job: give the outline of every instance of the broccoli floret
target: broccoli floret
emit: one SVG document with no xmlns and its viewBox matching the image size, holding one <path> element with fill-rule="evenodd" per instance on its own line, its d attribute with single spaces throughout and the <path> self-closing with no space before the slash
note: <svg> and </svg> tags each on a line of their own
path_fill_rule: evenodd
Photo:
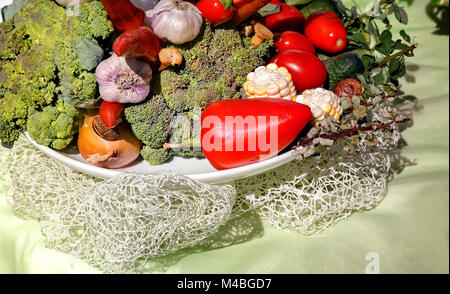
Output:
<svg viewBox="0 0 450 294">
<path fill-rule="evenodd" d="M 152 149 L 152 148 L 148 146 L 144 146 L 141 151 L 141 154 L 144 159 L 151 165 L 158 165 L 163 163 L 167 160 L 172 156 L 172 153 L 170 149 L 161 148 L 159 149 Z"/>
<path fill-rule="evenodd" d="M 140 104 L 130 106 L 126 108 L 124 113 L 127 121 L 131 124 L 132 131 L 136 137 L 138 137 L 144 144 L 153 149 L 157 149 L 162 148 L 164 143 L 168 140 L 170 132 L 170 125 L 173 118 L 173 111 L 169 109 L 164 99 L 160 97 L 154 97 L 154 98 Z"/>
<path fill-rule="evenodd" d="M 9 92 L 5 94 L 4 98 L 0 100 L 0 139 L 2 143 L 6 144 L 10 144 L 17 140 L 22 129 L 26 124 L 26 120 L 28 113 L 28 105 L 26 101 L 20 96 Z"/>
<path fill-rule="evenodd" d="M 41 111 L 37 111 L 32 113 L 27 122 L 27 130 L 31 137 L 39 144 L 50 147 L 56 150 L 64 150 L 72 141 L 74 136 L 78 131 L 79 124 L 82 118 L 81 112 L 73 106 L 68 103 L 58 99 L 56 106 L 47 106 Z"/>
<path fill-rule="evenodd" d="M 6 109 L 12 103 L 6 102 L 2 103 L 4 111 L 0 113 L 0 140 L 4 143 L 10 143 L 15 140 L 25 124 L 30 112 L 42 110 L 46 106 L 55 106 L 57 96 L 62 96 L 75 103 L 95 100 L 99 95 L 94 72 L 82 69 L 76 51 L 76 46 L 79 41 L 85 38 L 89 39 L 96 43 L 105 42 L 109 44 L 107 38 L 112 35 L 114 29 L 100 1 L 93 1 L 81 4 L 79 8 L 79 15 L 69 16 L 64 8 L 49 0 L 34 0 L 22 8 L 12 20 L 0 24 L 0 103 L 7 98 L 7 93 L 15 94 L 24 102 L 27 115 L 23 117 L 7 115 L 15 111 Z M 52 143 L 52 145 L 60 146 L 65 144 Z"/>
<path fill-rule="evenodd" d="M 0 26 L 0 60 L 8 60 L 16 58 L 20 54 L 30 49 L 32 43 L 30 38 L 26 31 L 26 28 L 23 26 L 15 28 L 13 20 L 9 20 Z"/>
</svg>

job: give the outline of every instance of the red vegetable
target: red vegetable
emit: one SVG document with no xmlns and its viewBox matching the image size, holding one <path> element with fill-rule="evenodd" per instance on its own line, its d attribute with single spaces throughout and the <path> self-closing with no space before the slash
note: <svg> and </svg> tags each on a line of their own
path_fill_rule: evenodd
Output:
<svg viewBox="0 0 450 294">
<path fill-rule="evenodd" d="M 124 105 L 120 103 L 116 103 L 112 102 L 102 101 L 99 111 L 99 114 L 103 122 L 107 128 L 112 128 L 116 127 L 119 121 L 119 119 L 122 114 L 124 110 Z"/>
<path fill-rule="evenodd" d="M 278 2 L 280 1 L 272 1 L 271 4 L 281 6 L 281 12 L 270 15 L 265 18 L 265 24 L 271 31 L 276 32 L 292 31 L 303 32 L 305 20 L 304 16 L 298 9 L 293 6 L 283 3 Z"/>
<path fill-rule="evenodd" d="M 251 2 L 253 0 L 233 0 L 233 6 L 236 8 L 238 8 L 242 6 L 247 3 Z"/>
<path fill-rule="evenodd" d="M 293 50 L 298 50 L 308 52 L 315 55 L 316 51 L 312 43 L 308 38 L 301 34 L 297 32 L 291 31 L 283 32 L 276 42 L 275 46 L 278 51 Z"/>
<path fill-rule="evenodd" d="M 307 52 L 296 50 L 288 50 L 279 52 L 271 62 L 271 63 L 275 63 L 280 67 L 286 67 L 292 76 L 296 87 L 299 92 L 303 92 L 304 90 L 317 88 L 323 86 L 327 77 L 327 70 L 326 68 L 319 58 L 312 54 Z"/>
<path fill-rule="evenodd" d="M 119 36 L 115 41 L 113 45 L 113 49 L 114 53 L 118 56 L 128 56 L 137 58 L 141 58 L 145 61 L 153 65 L 158 64 L 159 60 L 158 54 L 161 49 L 161 45 L 158 38 L 149 27 L 142 26 L 140 27 L 131 29 L 126 31 Z"/>
<path fill-rule="evenodd" d="M 216 102 L 210 105 L 203 111 L 201 119 L 202 123 L 202 152 L 214 167 L 220 170 L 233 168 L 255 163 L 274 156 L 292 143 L 311 119 L 311 110 L 308 106 L 288 100 L 272 98 L 260 98 L 256 99 L 226 100 Z"/>
<path fill-rule="evenodd" d="M 269 0 L 250 0 L 240 6 L 236 6 L 236 10 L 235 13 L 232 18 L 231 21 L 233 25 L 238 25 L 240 24 L 255 14 L 263 7 L 271 1 Z"/>
<path fill-rule="evenodd" d="M 219 25 L 224 23 L 231 19 L 234 14 L 233 4 L 232 6 L 233 0 L 200 0 L 196 5 L 201 12 L 202 16 L 213 25 Z"/>
<path fill-rule="evenodd" d="M 115 28 L 120 31 L 124 31 L 141 26 L 144 22 L 145 16 L 145 12 L 140 9 L 136 7 L 128 0 L 101 0 L 102 3 L 106 10 L 110 20 Z"/>
<path fill-rule="evenodd" d="M 340 18 L 335 13 L 326 11 L 319 11 L 309 16 L 306 22 L 305 31 L 305 35 L 311 40 L 315 47 L 328 53 L 337 53 L 343 50 L 347 45 L 347 32 Z"/>
</svg>

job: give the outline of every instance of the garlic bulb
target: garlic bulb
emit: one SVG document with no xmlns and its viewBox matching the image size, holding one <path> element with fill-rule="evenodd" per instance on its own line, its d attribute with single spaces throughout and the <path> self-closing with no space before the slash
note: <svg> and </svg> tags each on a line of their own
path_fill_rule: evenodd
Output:
<svg viewBox="0 0 450 294">
<path fill-rule="evenodd" d="M 152 71 L 151 66 L 147 63 L 135 58 L 125 57 L 119 57 L 114 54 L 111 57 L 105 60 L 97 66 L 96 73 L 96 78 L 99 85 L 99 89 L 102 99 L 109 102 L 126 103 L 138 103 L 144 100 L 148 95 L 150 91 L 150 81 L 152 77 Z"/>
<path fill-rule="evenodd" d="M 162 0 L 153 9 L 146 12 L 146 24 L 150 26 L 156 35 L 161 39 L 166 40 L 174 44 L 182 44 L 191 41 L 197 37 L 203 23 L 203 17 L 197 7 L 191 3 L 180 0 Z"/>
</svg>

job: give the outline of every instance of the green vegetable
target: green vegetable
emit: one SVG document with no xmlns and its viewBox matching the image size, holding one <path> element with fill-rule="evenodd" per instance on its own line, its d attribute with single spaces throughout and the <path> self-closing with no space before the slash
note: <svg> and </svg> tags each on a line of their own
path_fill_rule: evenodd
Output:
<svg viewBox="0 0 450 294">
<path fill-rule="evenodd" d="M 25 127 L 28 116 L 8 116 L 4 114 L 14 113 L 9 108 L 12 104 L 9 100 L 12 96 L 7 93 L 21 96 L 24 113 L 29 113 L 55 103 L 58 96 L 62 96 L 72 99 L 81 105 L 94 100 L 98 97 L 97 83 L 93 72 L 83 69 L 82 62 L 78 57 L 76 46 L 83 39 L 97 45 L 101 42 L 105 42 L 114 30 L 100 1 L 94 1 L 81 4 L 79 10 L 79 16 L 68 16 L 64 8 L 49 0 L 35 0 L 24 6 L 15 16 L 14 19 L 0 24 L 0 121 L 3 125 L 0 129 L 0 140 L 4 143 L 10 144 L 16 140 L 21 130 Z"/>
<path fill-rule="evenodd" d="M 101 61 L 103 57 L 104 52 L 102 48 L 95 42 L 87 38 L 83 38 L 76 46 L 77 56 L 80 62 L 81 67 L 89 71 L 94 69 Z"/>
<path fill-rule="evenodd" d="M 339 15 L 339 12 L 333 0 L 316 0 L 299 9 L 305 17 L 306 18 L 315 12 L 323 10 L 330 11 L 335 13 Z"/>
<path fill-rule="evenodd" d="M 338 82 L 344 79 L 351 78 L 357 78 L 357 74 L 364 72 L 364 65 L 359 55 L 355 53 L 349 52 L 348 53 L 344 53 L 326 60 L 324 62 L 328 72 L 328 83 L 327 88 L 332 90 Z"/>
<path fill-rule="evenodd" d="M 50 147 L 56 150 L 64 150 L 72 141 L 74 135 L 78 132 L 78 128 L 83 116 L 80 111 L 68 103 L 58 99 L 56 106 L 47 106 L 41 111 L 36 111 L 31 114 L 27 122 L 27 129 L 31 137 L 39 144 Z"/>
<path fill-rule="evenodd" d="M 182 115 L 192 118 L 194 114 L 194 108 L 204 109 L 208 105 L 213 102 L 226 99 L 235 99 L 243 97 L 242 85 L 246 80 L 247 74 L 256 68 L 266 63 L 264 59 L 269 56 L 269 49 L 272 45 L 271 41 L 266 41 L 258 48 L 252 47 L 250 38 L 243 38 L 235 28 L 224 26 L 213 28 L 207 23 L 194 41 L 176 47 L 181 53 L 185 61 L 181 67 L 169 68 L 155 75 L 152 81 L 151 88 L 152 95 L 147 102 L 136 105 L 128 106 L 125 110 L 125 117 L 131 125 L 134 135 L 146 145 L 141 153 L 144 158 L 152 164 L 159 163 L 161 159 L 174 154 L 185 156 L 202 156 L 201 151 L 193 150 L 173 150 L 169 153 L 163 152 L 163 157 L 161 154 L 164 143 L 172 142 L 171 134 L 179 138 L 177 131 L 170 128 L 172 120 L 175 116 Z M 190 132 L 189 147 L 200 145 L 200 135 L 190 131 L 189 127 L 183 131 Z"/>
<path fill-rule="evenodd" d="M 11 4 L 3 8 L 1 12 L 2 12 L 4 19 L 5 20 L 9 20 L 13 19 L 13 18 L 21 8 L 33 0 L 14 0 Z"/>
<path fill-rule="evenodd" d="M 163 147 L 163 144 L 167 142 L 170 134 L 170 126 L 171 122 L 174 117 L 174 113 L 167 105 L 165 100 L 160 97 L 155 97 L 140 104 L 128 106 L 124 111 L 126 120 L 131 124 L 132 130 L 135 136 L 143 142 L 143 144 L 148 146 L 153 149 L 158 149 Z"/>
<path fill-rule="evenodd" d="M 141 154 L 144 159 L 151 165 L 158 165 L 163 163 L 167 160 L 173 155 L 170 149 L 161 148 L 159 149 L 152 149 L 152 148 L 148 146 L 144 146 L 141 150 Z"/>
</svg>

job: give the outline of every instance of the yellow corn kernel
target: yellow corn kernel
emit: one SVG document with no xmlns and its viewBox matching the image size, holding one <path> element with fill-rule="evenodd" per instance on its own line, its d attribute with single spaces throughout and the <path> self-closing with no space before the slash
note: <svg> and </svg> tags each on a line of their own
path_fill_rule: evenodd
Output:
<svg viewBox="0 0 450 294">
<path fill-rule="evenodd" d="M 330 113 L 331 109 L 332 109 L 332 105 L 329 103 L 325 103 L 321 105 L 322 110 L 327 114 Z"/>
</svg>

